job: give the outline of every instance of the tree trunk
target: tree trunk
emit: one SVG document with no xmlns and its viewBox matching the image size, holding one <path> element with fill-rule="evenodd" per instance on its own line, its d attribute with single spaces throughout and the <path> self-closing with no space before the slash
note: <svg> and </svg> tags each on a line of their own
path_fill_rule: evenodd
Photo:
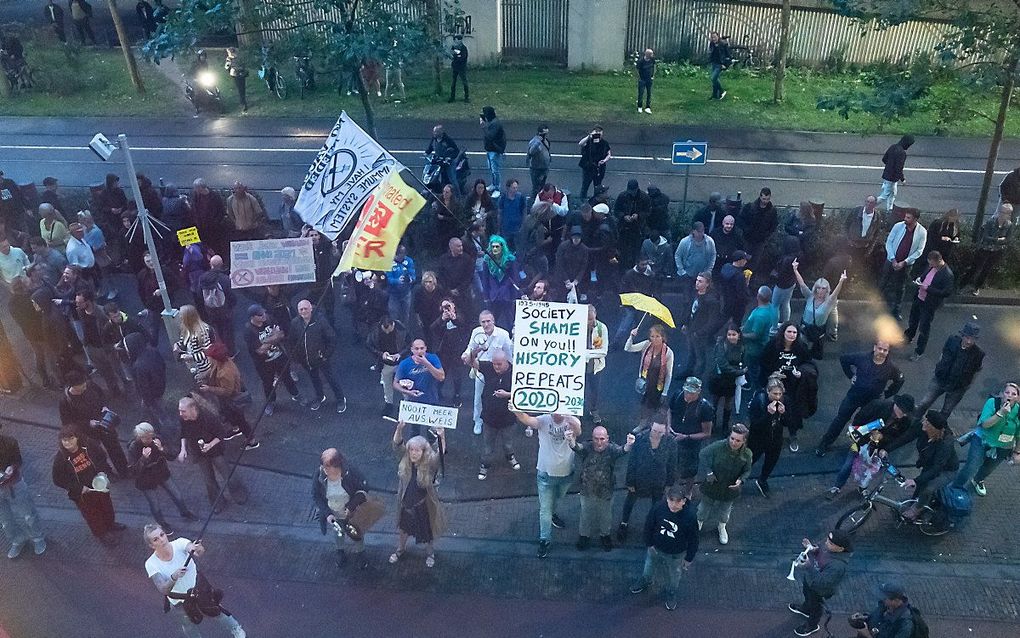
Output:
<svg viewBox="0 0 1020 638">
<path fill-rule="evenodd" d="M 1020 58 L 1016 58 L 1009 62 L 1001 94 L 999 109 L 991 142 L 981 189 L 972 230 L 972 238 L 976 243 L 981 228 L 984 222 L 985 211 L 994 176 L 994 170 L 1000 145 L 1003 137 L 1006 120 L 1020 60 Z"/>
<path fill-rule="evenodd" d="M 438 96 L 443 94 L 442 80 L 443 58 L 439 55 L 438 51 L 442 49 L 443 43 L 441 20 L 442 21 L 441 0 L 427 0 L 426 4 L 427 26 L 429 36 L 437 50 L 436 54 L 433 58 L 434 86 L 434 92 Z"/>
<path fill-rule="evenodd" d="M 140 94 L 144 94 L 145 90 L 131 46 L 127 33 L 116 6 L 116 0 L 107 0 L 108 6 L 121 48 L 124 54 L 131 79 L 136 91 Z"/>
<path fill-rule="evenodd" d="M 378 140 L 378 136 L 375 125 L 374 118 L 374 108 L 371 102 L 367 85 L 359 70 L 355 69 L 354 72 L 357 79 L 361 101 L 366 116 L 365 127 L 366 132 L 374 139 Z"/>
<path fill-rule="evenodd" d="M 780 39 L 775 68 L 773 101 L 776 103 L 782 102 L 784 98 L 784 83 L 790 40 L 790 26 L 792 10 L 791 4 L 791 0 L 783 0 L 781 15 L 781 28 Z"/>
</svg>

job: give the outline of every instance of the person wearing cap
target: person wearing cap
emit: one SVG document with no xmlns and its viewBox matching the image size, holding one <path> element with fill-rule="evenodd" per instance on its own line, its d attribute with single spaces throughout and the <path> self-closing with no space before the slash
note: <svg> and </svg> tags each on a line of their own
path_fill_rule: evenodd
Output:
<svg viewBox="0 0 1020 638">
<path fill-rule="evenodd" d="M 801 604 L 791 603 L 787 607 L 793 613 L 803 616 L 808 620 L 794 630 L 797 636 L 807 636 L 819 631 L 819 622 L 824 610 L 824 601 L 835 595 L 846 576 L 849 561 L 852 556 L 852 540 L 850 534 L 844 530 L 834 529 L 827 536 L 825 542 L 816 546 L 807 537 L 801 541 L 807 551 L 806 560 L 800 567 L 804 600 Z"/>
<path fill-rule="evenodd" d="M 912 426 L 912 417 L 915 412 L 915 401 L 910 394 L 900 394 L 891 399 L 876 399 L 863 406 L 852 419 L 848 434 L 851 444 L 842 464 L 835 477 L 833 486 L 828 490 L 826 498 L 831 500 L 836 497 L 851 475 L 855 458 L 862 453 L 862 447 L 867 446 L 869 455 L 877 454 L 881 458 L 886 458 L 888 454 L 912 441 L 920 435 L 920 429 Z M 881 428 L 862 431 L 861 427 L 882 420 Z"/>
<path fill-rule="evenodd" d="M 651 584 L 658 567 L 667 572 L 668 580 L 664 594 L 666 609 L 672 611 L 678 607 L 679 586 L 683 573 L 687 571 L 697 555 L 699 540 L 697 520 L 690 506 L 690 493 L 684 488 L 674 485 L 665 489 L 665 496 L 652 507 L 645 521 L 643 539 L 647 549 L 641 577 L 630 587 L 631 594 L 640 594 Z"/>
<path fill-rule="evenodd" d="M 858 638 L 913 638 L 915 628 L 915 618 L 904 589 L 901 585 L 895 582 L 886 582 L 879 586 L 879 600 L 872 614 L 855 614 L 850 617 L 850 626 L 856 629 Z"/>
<path fill-rule="evenodd" d="M 905 518 L 914 519 L 920 511 L 920 507 L 924 506 L 940 488 L 950 482 L 958 469 L 959 461 L 954 443 L 954 434 L 948 426 L 947 417 L 939 411 L 928 410 L 921 419 L 921 431 L 916 440 L 916 445 L 918 457 L 915 465 L 920 472 L 915 478 L 906 480 L 903 485 L 904 489 L 913 489 L 912 499 L 917 501 L 904 515 Z"/>
<path fill-rule="evenodd" d="M 1020 387 L 1016 382 L 1007 382 L 1000 394 L 987 399 L 977 420 L 977 425 L 967 438 L 969 445 L 967 458 L 953 482 L 954 487 L 967 489 L 971 483 L 979 496 L 985 496 L 987 491 L 984 481 L 1002 462 L 1008 459 L 1015 463 L 1020 462 Z"/>
<path fill-rule="evenodd" d="M 746 267 L 752 256 L 742 250 L 737 250 L 730 257 L 730 262 L 723 265 L 715 282 L 716 287 L 720 294 L 725 318 L 739 324 L 743 319 L 750 293 L 748 286 L 749 278 L 746 273 Z M 771 329 L 778 321 L 778 313 L 772 312 L 776 316 L 772 321 Z M 769 288 L 769 302 L 771 306 L 771 288 Z"/>
<path fill-rule="evenodd" d="M 714 410 L 709 401 L 702 396 L 702 382 L 698 377 L 691 376 L 686 378 L 681 390 L 673 394 L 669 402 L 669 411 L 667 415 L 667 424 L 677 442 L 678 454 L 677 479 L 688 482 L 698 473 L 698 458 L 703 442 L 710 440 L 715 416 Z"/>
<path fill-rule="evenodd" d="M 126 525 L 116 522 L 113 505 L 107 485 L 95 480 L 100 473 L 111 474 L 106 454 L 100 446 L 85 438 L 80 439 L 75 427 L 64 425 L 58 434 L 59 448 L 54 456 L 52 466 L 52 480 L 54 485 L 66 491 L 70 500 L 76 505 L 93 535 L 106 545 L 115 545 L 119 539 L 110 533 L 124 530 Z"/>
<path fill-rule="evenodd" d="M 705 234 L 710 234 L 720 227 L 725 213 L 722 194 L 718 192 L 712 192 L 706 205 L 694 215 L 692 222 L 702 222 Z"/>
<path fill-rule="evenodd" d="M 297 198 L 296 190 L 293 187 L 287 186 L 280 190 L 281 200 L 278 211 L 285 236 L 290 237 L 297 237 L 299 234 L 304 222 L 294 209 Z"/>
<path fill-rule="evenodd" d="M 538 126 L 536 134 L 529 142 L 526 159 L 532 184 L 532 194 L 536 196 L 541 189 L 545 185 L 551 160 L 551 145 L 548 139 L 549 126 L 543 123 Z"/>
<path fill-rule="evenodd" d="M 699 455 L 699 473 L 702 498 L 697 510 L 698 528 L 701 529 L 706 521 L 713 520 L 717 521 L 719 543 L 725 545 L 729 540 L 727 528 L 734 502 L 739 495 L 742 486 L 749 476 L 752 466 L 752 452 L 747 446 L 749 430 L 745 425 L 738 423 L 732 426 L 726 439 L 713 442 L 702 449 Z"/>
<path fill-rule="evenodd" d="M 579 165 L 582 170 L 582 184 L 580 195 L 582 200 L 587 199 L 588 187 L 593 184 L 596 190 L 601 186 L 605 175 L 606 165 L 612 157 L 610 145 L 603 135 L 603 128 L 597 125 L 592 128 L 591 132 L 579 140 L 578 144 L 581 154 Z"/>
<path fill-rule="evenodd" d="M 29 488 L 22 475 L 21 469 L 23 462 L 18 442 L 15 438 L 0 434 L 0 526 L 11 545 L 7 555 L 8 559 L 15 559 L 20 555 L 26 543 L 31 540 L 35 555 L 42 555 L 46 549 L 46 541 L 38 521 L 38 514 Z M 0 421 L 0 429 L 4 425 Z"/>
<path fill-rule="evenodd" d="M 265 414 L 269 416 L 273 415 L 276 396 L 276 381 L 282 382 L 290 394 L 293 401 L 305 407 L 298 388 L 290 373 L 290 359 L 283 349 L 286 335 L 278 325 L 271 321 L 265 308 L 257 304 L 253 304 L 247 309 L 248 323 L 246 327 L 244 339 L 253 363 L 262 382 L 266 401 Z"/>
<path fill-rule="evenodd" d="M 650 209 L 650 201 L 647 194 L 639 188 L 638 180 L 632 179 L 628 181 L 626 190 L 618 195 L 614 203 L 613 213 L 617 223 L 619 256 L 621 267 L 628 268 L 637 261 L 647 219 Z"/>
<path fill-rule="evenodd" d="M 918 413 L 924 414 L 936 401 L 939 397 L 943 396 L 941 412 L 947 419 L 959 403 L 973 382 L 976 375 L 982 368 L 985 353 L 977 344 L 981 326 L 975 321 L 968 321 L 957 335 L 952 335 L 946 339 L 940 358 L 934 369 L 934 375 L 923 398 L 919 401 L 917 407 Z"/>
<path fill-rule="evenodd" d="M 917 337 L 915 352 L 909 359 L 913 362 L 923 355 L 928 341 L 932 321 L 936 312 L 942 305 L 944 301 L 954 291 L 954 275 L 952 269 L 947 265 L 939 251 L 933 250 L 927 256 L 928 268 L 925 274 L 917 278 L 913 282 L 918 288 L 911 307 L 908 327 L 904 334 L 908 344 Z"/>
<path fill-rule="evenodd" d="M 553 284 L 557 289 L 557 298 L 561 300 L 565 299 L 573 292 L 576 304 L 589 282 L 589 254 L 590 250 L 582 241 L 582 230 L 580 225 L 570 227 L 569 238 L 561 242 L 557 248 L 553 271 L 551 278 Z"/>
</svg>

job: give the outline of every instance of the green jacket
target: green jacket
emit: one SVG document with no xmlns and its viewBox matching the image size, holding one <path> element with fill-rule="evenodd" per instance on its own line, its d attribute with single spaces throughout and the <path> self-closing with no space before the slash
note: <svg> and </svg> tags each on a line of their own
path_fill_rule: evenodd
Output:
<svg viewBox="0 0 1020 638">
<path fill-rule="evenodd" d="M 729 489 L 738 479 L 745 482 L 750 473 L 752 465 L 752 452 L 746 445 L 736 452 L 732 451 L 729 446 L 728 439 L 723 439 L 712 443 L 703 448 L 699 454 L 700 468 L 700 475 L 706 478 L 701 487 L 701 491 L 704 496 L 717 501 L 730 501 L 736 499 L 739 494 L 740 489 Z M 712 482 L 708 482 L 706 476 L 711 473 L 716 479 Z"/>
</svg>

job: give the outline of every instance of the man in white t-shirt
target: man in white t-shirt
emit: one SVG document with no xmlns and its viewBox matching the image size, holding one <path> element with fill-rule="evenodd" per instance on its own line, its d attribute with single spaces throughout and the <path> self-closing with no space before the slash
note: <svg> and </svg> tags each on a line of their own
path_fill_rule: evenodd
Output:
<svg viewBox="0 0 1020 638">
<path fill-rule="evenodd" d="M 495 325 L 494 314 L 488 310 L 483 310 L 479 316 L 479 326 L 473 329 L 467 347 L 461 357 L 466 366 L 474 353 L 477 362 L 491 362 L 493 353 L 497 350 L 503 350 L 512 362 L 512 343 L 508 331 Z M 479 436 L 482 432 L 482 395 L 484 387 L 484 378 L 482 374 L 475 372 L 475 385 L 473 410 L 474 434 Z"/>
<path fill-rule="evenodd" d="M 520 412 L 514 412 L 518 421 L 537 432 L 539 444 L 536 469 L 540 529 L 538 558 L 547 558 L 551 539 L 552 527 L 564 528 L 565 524 L 555 512 L 559 500 L 564 498 L 572 482 L 574 455 L 566 436 L 566 431 L 572 431 L 575 439 L 581 436 L 581 424 L 579 419 L 571 415 L 559 414 L 549 414 L 533 417 Z"/>
<path fill-rule="evenodd" d="M 146 561 L 145 566 L 147 574 L 161 594 L 166 595 L 173 593 L 185 594 L 194 587 L 197 581 L 197 564 L 194 559 L 185 566 L 190 553 L 196 558 L 203 556 L 205 549 L 200 541 L 193 542 L 185 538 L 180 538 L 170 541 L 161 527 L 155 524 L 149 524 L 144 527 L 144 537 L 148 545 L 153 549 L 153 553 Z M 189 638 L 202 638 L 197 625 L 193 623 L 184 611 L 183 600 L 167 597 L 173 614 L 177 617 L 184 635 Z M 206 616 L 204 620 L 209 623 L 216 624 L 230 631 L 233 638 L 246 638 L 245 631 L 234 617 L 224 612 L 216 616 Z"/>
</svg>

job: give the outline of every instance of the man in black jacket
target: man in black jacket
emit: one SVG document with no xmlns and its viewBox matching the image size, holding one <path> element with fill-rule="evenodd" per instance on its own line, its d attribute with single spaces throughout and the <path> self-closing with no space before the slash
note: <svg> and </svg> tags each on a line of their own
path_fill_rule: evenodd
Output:
<svg viewBox="0 0 1020 638">
<path fill-rule="evenodd" d="M 436 125 L 433 129 L 433 135 L 426 150 L 427 154 L 433 154 L 434 161 L 442 163 L 446 176 L 447 181 L 457 196 L 462 197 L 461 185 L 456 173 L 456 161 L 461 151 L 456 143 L 445 131 L 443 125 Z"/>
<path fill-rule="evenodd" d="M 702 222 L 706 234 L 712 235 L 717 228 L 721 227 L 722 221 L 725 215 L 725 209 L 722 200 L 722 194 L 718 192 L 712 192 L 705 207 L 695 214 L 692 222 Z"/>
<path fill-rule="evenodd" d="M 486 154 L 491 177 L 490 191 L 498 191 L 501 186 L 501 170 L 507 143 L 504 129 L 502 123 L 496 116 L 496 112 L 492 106 L 483 106 L 479 122 L 483 132 L 483 143 Z"/>
<path fill-rule="evenodd" d="M 940 359 L 935 367 L 934 376 L 925 395 L 919 403 L 917 408 L 920 413 L 926 412 L 940 396 L 944 396 L 941 414 L 948 418 L 972 383 L 978 371 L 982 368 L 984 353 L 976 342 L 981 328 L 975 321 L 968 321 L 959 334 L 950 336 L 945 342 Z"/>
<path fill-rule="evenodd" d="M 743 235 L 745 242 L 745 250 L 751 253 L 755 260 L 750 267 L 754 271 L 760 270 L 757 266 L 765 256 L 764 247 L 778 227 L 778 214 L 774 205 L 771 201 L 772 194 L 770 188 L 763 186 L 757 199 L 744 205 L 737 221 L 737 225 Z"/>
<path fill-rule="evenodd" d="M 667 488 L 664 500 L 655 505 L 649 513 L 644 526 L 644 542 L 647 549 L 642 575 L 630 588 L 631 593 L 639 594 L 651 584 L 657 566 L 667 571 L 669 580 L 665 593 L 665 606 L 667 610 L 675 610 L 678 604 L 678 590 L 682 574 L 688 570 L 697 553 L 698 545 L 698 526 L 693 507 L 688 507 L 689 495 L 682 487 L 675 485 Z"/>
<path fill-rule="evenodd" d="M 335 336 L 330 325 L 314 315 L 314 305 L 308 299 L 302 299 L 297 306 L 298 316 L 292 320 L 288 336 L 288 350 L 292 358 L 303 367 L 310 377 L 315 394 L 310 406 L 313 411 L 319 410 L 326 400 L 322 380 L 323 374 L 334 394 L 337 404 L 336 410 L 339 415 L 346 411 L 347 401 L 341 385 L 330 363 L 330 358 L 335 349 Z"/>
<path fill-rule="evenodd" d="M 912 426 L 912 416 L 915 412 L 915 401 L 910 394 L 902 394 L 890 399 L 876 399 L 863 406 L 854 417 L 851 423 L 853 430 L 850 434 L 851 444 L 841 467 L 835 476 L 833 486 L 827 491 L 826 499 L 831 500 L 836 497 L 851 475 L 853 463 L 863 445 L 868 444 L 883 457 L 912 441 L 918 436 L 920 429 Z M 881 435 L 874 434 L 875 430 L 863 431 L 861 427 L 879 420 L 883 423 L 881 429 L 876 431 Z M 876 437 L 874 442 L 872 436 Z"/>
<path fill-rule="evenodd" d="M 915 465 L 921 472 L 913 479 L 907 479 L 903 485 L 904 489 L 913 489 L 912 498 L 918 501 L 904 515 L 908 518 L 915 518 L 920 511 L 920 507 L 924 506 L 939 489 L 955 477 L 959 464 L 953 432 L 949 429 L 947 419 L 941 412 L 930 410 L 925 413 L 921 423 L 921 430 L 916 440 L 916 446 L 918 457 Z"/>
<path fill-rule="evenodd" d="M 656 61 L 653 50 L 649 48 L 644 51 L 643 56 L 636 61 L 636 66 L 638 77 L 638 84 L 637 109 L 638 113 L 642 113 L 642 99 L 644 96 L 644 112 L 648 114 L 652 112 L 650 107 L 653 81 L 656 67 Z"/>
<path fill-rule="evenodd" d="M 129 468 L 125 453 L 120 443 L 116 429 L 119 418 L 106 407 L 106 399 L 101 389 L 95 384 L 87 380 L 84 373 L 74 369 L 65 376 L 65 390 L 60 399 L 58 406 L 61 424 L 73 426 L 81 440 L 94 439 L 102 445 L 118 474 L 123 478 L 129 477 Z"/>
<path fill-rule="evenodd" d="M 367 484 L 361 474 L 353 468 L 336 448 L 330 448 L 323 451 L 320 457 L 321 464 L 313 480 L 312 495 L 316 517 L 323 535 L 327 534 L 329 527 L 348 519 L 355 510 L 367 501 Z M 339 567 L 346 563 L 346 553 L 344 548 L 345 538 L 348 534 L 341 524 L 344 533 L 335 533 L 336 541 L 336 561 Z M 359 557 L 359 567 L 363 569 L 368 566 L 364 557 L 364 542 L 363 537 L 351 538 L 353 545 L 352 552 Z"/>
<path fill-rule="evenodd" d="M 617 196 L 614 206 L 614 215 L 617 221 L 617 226 L 620 267 L 629 268 L 637 261 L 644 235 L 643 231 L 650 209 L 650 201 L 648 195 L 640 189 L 637 179 L 630 179 L 626 190 Z"/>
<path fill-rule="evenodd" d="M 700 377 L 704 372 L 708 359 L 708 352 L 714 343 L 716 334 L 720 329 L 723 319 L 720 300 L 711 289 L 712 283 L 711 272 L 706 271 L 698 274 L 695 280 L 694 289 L 695 293 L 689 305 L 685 305 L 678 314 L 677 318 L 681 327 L 681 334 L 688 338 L 690 346 L 690 361 L 687 374 Z"/>
<path fill-rule="evenodd" d="M 61 43 L 66 43 L 66 37 L 64 21 L 64 12 L 62 8 L 56 4 L 54 0 L 50 0 L 44 8 L 44 16 L 46 20 L 52 27 L 55 34 Z"/>
<path fill-rule="evenodd" d="M 462 35 L 458 34 L 454 36 L 454 42 L 451 48 L 451 60 L 452 80 L 449 101 L 454 103 L 458 76 L 461 79 L 463 87 L 465 104 L 469 102 L 469 91 L 466 73 L 467 69 L 469 53 L 468 49 L 464 43 Z"/>
<path fill-rule="evenodd" d="M 804 601 L 800 605 L 792 603 L 787 606 L 790 611 L 808 619 L 794 630 L 797 636 L 807 636 L 819 630 L 818 622 L 823 613 L 824 601 L 837 593 L 839 586 L 845 578 L 849 560 L 852 555 L 852 542 L 849 533 L 839 529 L 830 531 L 822 547 L 815 547 L 808 538 L 803 539 L 803 544 L 807 552 L 806 562 L 802 565 L 802 586 Z"/>
<path fill-rule="evenodd" d="M 954 290 L 954 275 L 938 250 L 932 250 L 927 257 L 928 268 L 925 274 L 917 278 L 914 282 L 918 287 L 911 309 L 908 327 L 904 334 L 909 344 L 917 336 L 915 352 L 909 359 L 913 362 L 922 356 L 926 347 L 934 314 L 944 301 Z"/>
<path fill-rule="evenodd" d="M 885 166 L 882 176 L 882 186 L 877 198 L 878 203 L 886 202 L 885 211 L 892 211 L 899 184 L 906 183 L 903 171 L 908 149 L 914 144 L 914 137 L 910 135 L 904 135 L 898 142 L 890 146 L 882 157 L 882 161 Z"/>
<path fill-rule="evenodd" d="M 726 215 L 710 234 L 715 243 L 716 251 L 716 258 L 713 270 L 713 275 L 718 275 L 724 264 L 732 262 L 734 253 L 744 250 L 744 237 L 740 229 L 736 228 L 736 219 L 731 215 Z"/>
<path fill-rule="evenodd" d="M 603 127 L 595 126 L 590 133 L 580 140 L 578 144 L 580 148 L 581 158 L 578 163 L 582 170 L 582 185 L 580 196 L 581 201 L 587 200 L 588 186 L 594 184 L 596 194 L 602 185 L 606 169 L 606 165 L 612 157 L 610 145 L 603 135 Z"/>
</svg>

